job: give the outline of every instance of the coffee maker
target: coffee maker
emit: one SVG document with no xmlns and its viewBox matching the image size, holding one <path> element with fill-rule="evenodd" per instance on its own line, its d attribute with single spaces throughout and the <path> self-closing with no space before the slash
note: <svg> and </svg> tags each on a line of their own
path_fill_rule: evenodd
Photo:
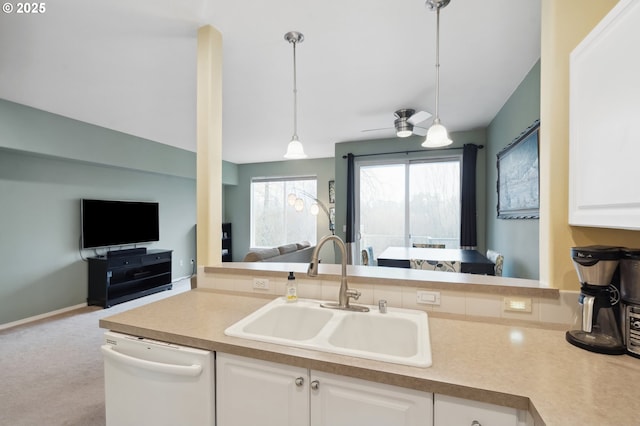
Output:
<svg viewBox="0 0 640 426">
<path fill-rule="evenodd" d="M 632 249 L 624 248 L 621 250 L 620 271 L 620 286 L 622 301 L 621 318 L 623 337 L 628 354 L 640 358 L 640 249 Z"/>
<path fill-rule="evenodd" d="M 594 352 L 606 354 L 625 354 L 626 350 L 618 322 L 620 296 L 618 278 L 614 279 L 618 269 L 621 252 L 619 247 L 601 246 L 589 246 L 585 247 L 572 247 L 571 255 L 581 286 L 581 292 L 579 298 L 580 309 L 572 330 L 566 331 L 566 340 L 576 346 Z"/>
</svg>

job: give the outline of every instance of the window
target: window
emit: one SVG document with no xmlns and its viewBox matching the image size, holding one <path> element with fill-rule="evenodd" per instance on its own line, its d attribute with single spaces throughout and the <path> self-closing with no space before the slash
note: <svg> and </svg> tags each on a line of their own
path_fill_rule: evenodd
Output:
<svg viewBox="0 0 640 426">
<path fill-rule="evenodd" d="M 460 228 L 461 173 L 461 157 L 452 157 L 424 160 L 376 162 L 359 162 L 358 167 L 358 200 L 357 213 L 360 249 L 372 245 L 374 253 L 379 253 L 390 246 L 408 246 L 413 243 L 444 244 L 448 248 L 459 248 Z"/>
<path fill-rule="evenodd" d="M 317 241 L 317 227 L 316 216 L 310 213 L 310 207 L 317 195 L 317 179 L 313 177 L 297 177 L 293 178 L 256 178 L 252 180 L 251 189 L 251 248 L 275 247 L 286 244 L 304 241 L 308 241 L 314 246 Z M 294 194 L 295 199 L 299 200 L 296 205 L 289 202 L 289 194 Z"/>
</svg>

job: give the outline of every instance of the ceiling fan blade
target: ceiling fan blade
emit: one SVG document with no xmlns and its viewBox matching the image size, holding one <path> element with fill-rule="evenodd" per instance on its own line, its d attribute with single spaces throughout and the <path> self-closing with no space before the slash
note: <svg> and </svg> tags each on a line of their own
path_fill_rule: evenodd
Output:
<svg viewBox="0 0 640 426">
<path fill-rule="evenodd" d="M 420 136 L 426 136 L 428 132 L 428 129 L 426 128 L 414 126 L 413 130 L 413 134 Z"/>
<path fill-rule="evenodd" d="M 369 129 L 361 130 L 361 132 L 365 132 L 382 131 L 392 130 L 395 128 L 391 127 L 386 127 L 388 128 L 383 128 Z"/>
<path fill-rule="evenodd" d="M 425 111 L 419 111 L 409 117 L 407 121 L 411 124 L 415 125 L 431 117 L 431 114 Z"/>
</svg>

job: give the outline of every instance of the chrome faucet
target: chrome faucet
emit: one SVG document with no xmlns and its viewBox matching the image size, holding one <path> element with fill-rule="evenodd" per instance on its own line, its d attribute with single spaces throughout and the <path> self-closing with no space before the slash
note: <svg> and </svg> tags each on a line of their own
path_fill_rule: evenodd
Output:
<svg viewBox="0 0 640 426">
<path fill-rule="evenodd" d="M 357 300 L 361 294 L 358 290 L 348 288 L 347 279 L 347 269 L 346 265 L 347 261 L 346 248 L 344 243 L 338 236 L 332 235 L 327 235 L 320 240 L 313 252 L 311 261 L 307 272 L 308 276 L 315 277 L 318 275 L 318 266 L 319 262 L 318 255 L 321 248 L 327 241 L 332 240 L 339 246 L 341 253 L 341 264 L 342 268 L 341 275 L 341 282 L 339 292 L 338 302 L 328 302 L 321 304 L 322 307 L 336 309 L 364 312 L 370 311 L 368 307 L 359 305 L 350 305 L 350 298 Z"/>
</svg>

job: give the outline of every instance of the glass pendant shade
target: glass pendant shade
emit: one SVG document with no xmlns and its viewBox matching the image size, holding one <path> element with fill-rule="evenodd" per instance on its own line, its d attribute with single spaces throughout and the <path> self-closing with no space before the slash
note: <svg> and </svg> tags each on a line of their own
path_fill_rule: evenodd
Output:
<svg viewBox="0 0 640 426">
<path fill-rule="evenodd" d="M 319 213 L 319 207 L 317 203 L 313 203 L 310 207 L 310 209 L 309 210 L 312 215 L 317 216 Z"/>
<path fill-rule="evenodd" d="M 434 122 L 429 129 L 425 140 L 422 144 L 423 147 L 430 148 L 441 147 L 451 145 L 452 141 L 449 137 L 446 128 L 441 124 L 439 120 L 434 120 Z"/>
<path fill-rule="evenodd" d="M 289 205 L 292 206 L 294 205 L 297 198 L 297 197 L 295 193 L 289 193 L 288 196 L 287 200 Z"/>
<path fill-rule="evenodd" d="M 301 159 L 308 158 L 304 151 L 303 145 L 297 138 L 293 138 L 288 145 L 286 154 L 284 156 L 285 159 Z"/>
<path fill-rule="evenodd" d="M 301 198 L 297 198 L 295 201 L 294 206 L 295 210 L 299 212 L 301 212 L 304 208 L 304 202 Z"/>
</svg>

